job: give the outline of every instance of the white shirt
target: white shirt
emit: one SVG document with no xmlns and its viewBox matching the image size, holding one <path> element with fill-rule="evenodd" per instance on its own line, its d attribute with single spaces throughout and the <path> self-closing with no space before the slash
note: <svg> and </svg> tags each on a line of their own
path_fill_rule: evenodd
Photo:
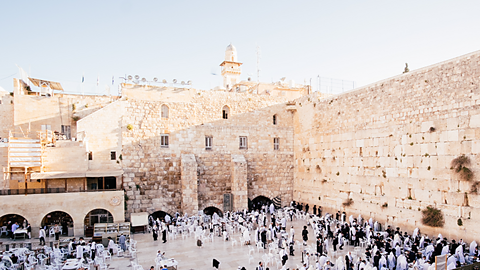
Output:
<svg viewBox="0 0 480 270">
<path fill-rule="evenodd" d="M 46 237 L 46 233 L 44 229 L 43 228 L 39 230 L 39 238 L 42 237 L 46 238 L 44 237 Z"/>
</svg>

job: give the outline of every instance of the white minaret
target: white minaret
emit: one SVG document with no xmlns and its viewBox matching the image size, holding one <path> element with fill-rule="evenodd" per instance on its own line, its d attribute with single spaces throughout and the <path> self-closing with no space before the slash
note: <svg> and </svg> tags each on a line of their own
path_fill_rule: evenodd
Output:
<svg viewBox="0 0 480 270">
<path fill-rule="evenodd" d="M 222 66 L 223 85 L 225 89 L 231 89 L 235 84 L 239 82 L 241 71 L 241 67 L 242 63 L 237 62 L 237 52 L 235 47 L 231 44 L 226 48 L 225 55 L 225 60 L 219 65 Z"/>
</svg>

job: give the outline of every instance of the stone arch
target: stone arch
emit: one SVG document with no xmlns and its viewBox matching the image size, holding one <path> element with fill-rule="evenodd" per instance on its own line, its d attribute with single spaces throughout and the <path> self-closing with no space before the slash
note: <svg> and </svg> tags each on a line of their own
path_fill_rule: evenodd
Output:
<svg viewBox="0 0 480 270">
<path fill-rule="evenodd" d="M 84 226 L 93 226 L 94 223 L 112 223 L 116 221 L 115 217 L 112 213 L 112 212 L 106 209 L 102 208 L 95 208 L 88 211 L 86 215 L 85 213 L 84 222 Z M 106 215 L 107 216 L 102 216 L 102 215 Z"/>
<path fill-rule="evenodd" d="M 260 209 L 262 205 L 266 204 L 269 205 L 273 202 L 272 201 L 270 198 L 263 195 L 259 195 L 257 196 L 251 200 L 252 208 L 255 209 Z"/>
<path fill-rule="evenodd" d="M 12 224 L 16 222 L 18 222 L 18 223 L 21 227 L 25 219 L 28 223 L 30 222 L 24 215 L 13 213 L 7 213 L 0 216 L 0 227 L 2 226 L 6 226 L 8 223 L 8 221 L 12 221 Z"/>
<path fill-rule="evenodd" d="M 47 228 L 48 228 L 54 224 L 58 224 L 63 227 L 64 227 L 63 225 L 66 225 L 67 229 L 68 227 L 73 227 L 75 223 L 73 217 L 68 213 L 66 211 L 56 210 L 57 211 L 52 211 L 44 215 L 41 221 L 40 226 L 41 227 L 47 226 Z M 63 228 L 62 233 L 68 235 L 68 229 L 65 232 L 64 228 Z"/>
<path fill-rule="evenodd" d="M 165 104 L 162 104 L 161 107 L 161 118 L 169 118 L 169 106 Z"/>
<path fill-rule="evenodd" d="M 222 109 L 222 118 L 224 119 L 228 119 L 230 115 L 230 107 L 228 105 L 224 105 Z"/>
<path fill-rule="evenodd" d="M 203 211 L 206 215 L 214 215 L 212 214 L 216 212 L 221 218 L 223 215 L 223 211 L 218 208 L 219 207 L 213 206 L 207 206 L 209 207 L 205 207 Z"/>
<path fill-rule="evenodd" d="M 158 220 L 156 219 L 159 218 L 159 220 L 165 219 L 163 218 L 168 214 L 172 219 L 174 216 L 172 214 L 162 210 L 158 210 L 156 211 L 152 212 L 154 213 L 149 214 L 149 219 L 151 215 L 151 218 L 152 216 L 154 220 Z"/>
</svg>

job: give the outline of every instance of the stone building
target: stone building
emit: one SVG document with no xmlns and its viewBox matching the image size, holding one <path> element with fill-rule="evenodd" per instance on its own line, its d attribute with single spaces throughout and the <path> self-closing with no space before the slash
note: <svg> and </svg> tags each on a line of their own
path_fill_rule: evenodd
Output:
<svg viewBox="0 0 480 270">
<path fill-rule="evenodd" d="M 0 93 L 2 114 L 0 136 L 9 140 L 0 144 L 4 174 L 0 202 L 1 214 L 22 214 L 36 228 L 42 225 L 42 217 L 51 211 L 64 211 L 72 216 L 76 234 L 82 234 L 89 211 L 100 208 L 109 212 L 114 220 L 121 221 L 133 213 L 192 213 L 207 209 L 222 211 L 247 208 L 249 202 L 260 198 L 279 199 L 284 206 L 293 200 L 323 207 L 327 211 L 343 211 L 407 229 L 418 227 L 425 233 L 441 233 L 445 236 L 472 240 L 478 231 L 474 224 L 480 220 L 480 201 L 476 191 L 480 146 L 480 51 L 387 79 L 337 96 L 328 96 L 317 92 L 311 93 L 309 87 L 288 82 L 263 83 L 240 79 L 241 73 L 235 47 L 229 45 L 223 63 L 224 89 L 206 91 L 194 89 L 188 85 L 168 87 L 160 84 L 123 83 L 121 97 L 67 95 L 55 90 L 52 96 L 41 96 L 16 78 L 14 94 Z M 442 210 L 445 220 L 444 228 L 427 227 L 421 222 L 422 210 L 432 206 Z M 468 162 L 463 165 L 472 173 L 466 178 L 452 169 L 452 161 L 463 155 Z M 30 144 L 27 148 L 40 154 L 9 155 L 16 144 Z M 31 201 L 46 198 L 48 205 L 31 206 Z M 36 166 L 11 166 L 16 162 L 37 162 Z M 49 135 L 58 130 L 54 140 Z M 82 202 L 82 208 L 78 211 L 78 202 Z M 28 196 L 11 195 L 19 192 Z"/>
<path fill-rule="evenodd" d="M 177 211 L 191 213 L 211 207 L 218 211 L 242 209 L 248 207 L 248 201 L 260 196 L 292 201 L 294 168 L 293 163 L 293 114 L 285 109 L 287 100 L 300 97 L 309 91 L 308 86 L 297 85 L 290 87 L 278 84 L 258 83 L 256 89 L 238 89 L 240 69 L 236 74 L 227 73 L 223 74 L 233 86 L 228 89 L 204 91 L 194 89 L 187 85 L 170 87 L 133 83 L 122 83 L 122 95 L 118 97 L 73 95 L 64 93 L 60 83 L 29 78 L 33 86 L 19 79 L 14 79 L 14 93 L 3 93 L 0 109 L 3 114 L 1 136 L 5 139 L 0 148 L 3 154 L 0 160 L 3 168 L 0 203 L 4 210 L 0 216 L 4 223 L 10 215 L 19 215 L 31 222 L 34 232 L 52 220 L 52 216 L 68 216 L 76 235 L 83 235 L 85 227 L 92 225 L 92 215 L 104 214 L 108 220 L 122 221 L 132 213 L 141 212 L 155 213 L 159 211 L 172 214 Z M 236 63 L 236 50 L 231 44 L 225 51 L 232 63 Z M 31 201 L 41 200 L 47 203 L 33 206 Z M 15 204 L 10 203 L 13 195 Z"/>
</svg>

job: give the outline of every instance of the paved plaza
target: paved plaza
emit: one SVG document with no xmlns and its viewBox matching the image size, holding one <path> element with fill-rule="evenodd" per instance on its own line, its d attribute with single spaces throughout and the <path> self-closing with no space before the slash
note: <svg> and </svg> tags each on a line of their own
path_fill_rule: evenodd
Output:
<svg viewBox="0 0 480 270">
<path fill-rule="evenodd" d="M 263 261 L 262 256 L 270 251 L 267 249 L 257 251 L 255 244 L 245 246 L 239 244 L 241 234 L 237 232 L 231 238 L 237 241 L 237 245 L 232 245 L 232 240 L 228 241 L 224 241 L 222 237 L 214 237 L 213 242 L 207 242 L 200 248 L 196 246 L 196 241 L 194 235 L 188 236 L 185 240 L 180 236 L 175 239 L 168 239 L 167 243 L 163 243 L 160 239 L 154 242 L 151 234 L 134 234 L 133 239 L 138 241 L 137 246 L 138 253 L 137 258 L 138 263 L 146 269 L 155 264 L 154 260 L 158 250 L 165 252 L 166 257 L 173 258 L 179 262 L 178 269 L 212 269 L 212 262 L 214 258 L 221 262 L 219 269 L 237 269 L 239 266 L 254 270 L 258 265 L 259 261 Z M 286 264 L 287 268 L 296 269 L 301 264 L 302 252 L 297 244 L 295 247 L 295 256 L 290 256 Z M 294 240 L 301 240 L 301 231 L 308 222 L 304 220 L 296 220 L 287 222 L 287 228 L 294 226 L 296 236 Z M 354 256 L 354 251 L 352 246 L 345 246 L 343 250 L 337 250 L 334 256 L 330 250 L 328 258 L 335 260 L 339 256 L 343 256 L 350 250 Z M 127 262 L 125 259 L 119 259 L 113 258 L 110 268 L 122 269 Z M 315 244 L 315 239 L 312 228 L 308 225 L 309 235 L 308 245 Z M 277 266 L 277 262 L 272 262 L 274 263 L 267 266 L 271 269 L 281 269 L 281 265 Z M 249 248 L 254 248 L 253 252 L 249 254 Z M 253 230 L 250 233 L 252 239 Z M 316 262 L 312 258 L 311 263 Z M 253 259 L 249 258 L 252 254 Z"/>
<path fill-rule="evenodd" d="M 127 252 L 122 257 L 112 256 L 112 260 L 107 260 L 108 269 L 132 269 L 132 260 L 140 265 L 145 269 L 150 269 L 151 266 L 155 266 L 155 260 L 158 250 L 165 252 L 165 256 L 169 258 L 173 258 L 178 261 L 178 269 L 199 269 L 213 269 L 212 264 L 214 258 L 221 262 L 219 269 L 237 269 L 239 266 L 254 270 L 260 261 L 264 262 L 263 256 L 269 253 L 269 249 L 257 249 L 253 240 L 253 231 L 250 231 L 252 241 L 252 245 L 240 245 L 240 239 L 241 235 L 238 231 L 232 235 L 229 241 L 224 241 L 223 237 L 214 236 L 213 241 L 204 242 L 203 247 L 197 247 L 195 235 L 186 234 L 185 238 L 180 234 L 175 238 L 167 237 L 167 243 L 162 243 L 161 239 L 154 241 L 151 233 L 139 233 L 131 235 L 132 239 L 137 241 L 137 253 L 136 258 L 132 259 Z M 289 256 L 286 264 L 287 268 L 296 269 L 301 265 L 303 246 L 299 246 L 295 243 L 295 256 Z M 12 240 L 3 238 L 3 249 L 7 243 L 10 248 L 14 247 L 26 246 L 31 242 L 35 250 L 38 245 L 38 238 L 23 240 Z M 303 226 L 307 225 L 307 221 L 300 219 L 298 220 L 294 219 L 293 222 L 287 221 L 287 229 L 294 225 L 295 233 L 295 240 L 301 240 L 301 233 Z M 334 254 L 330 248 L 328 256 L 334 262 L 339 256 L 343 256 L 350 250 L 355 257 L 354 247 L 350 246 L 345 246 L 343 250 L 338 250 Z M 315 244 L 315 238 L 312 228 L 308 226 L 309 235 L 308 246 Z M 266 266 L 272 269 L 281 269 L 281 265 L 274 261 Z M 310 261 L 312 265 L 316 262 L 313 256 Z M 70 239 L 63 236 L 61 240 Z M 232 244 L 234 239 L 237 244 Z M 47 246 L 49 241 L 52 239 L 47 239 Z"/>
</svg>

